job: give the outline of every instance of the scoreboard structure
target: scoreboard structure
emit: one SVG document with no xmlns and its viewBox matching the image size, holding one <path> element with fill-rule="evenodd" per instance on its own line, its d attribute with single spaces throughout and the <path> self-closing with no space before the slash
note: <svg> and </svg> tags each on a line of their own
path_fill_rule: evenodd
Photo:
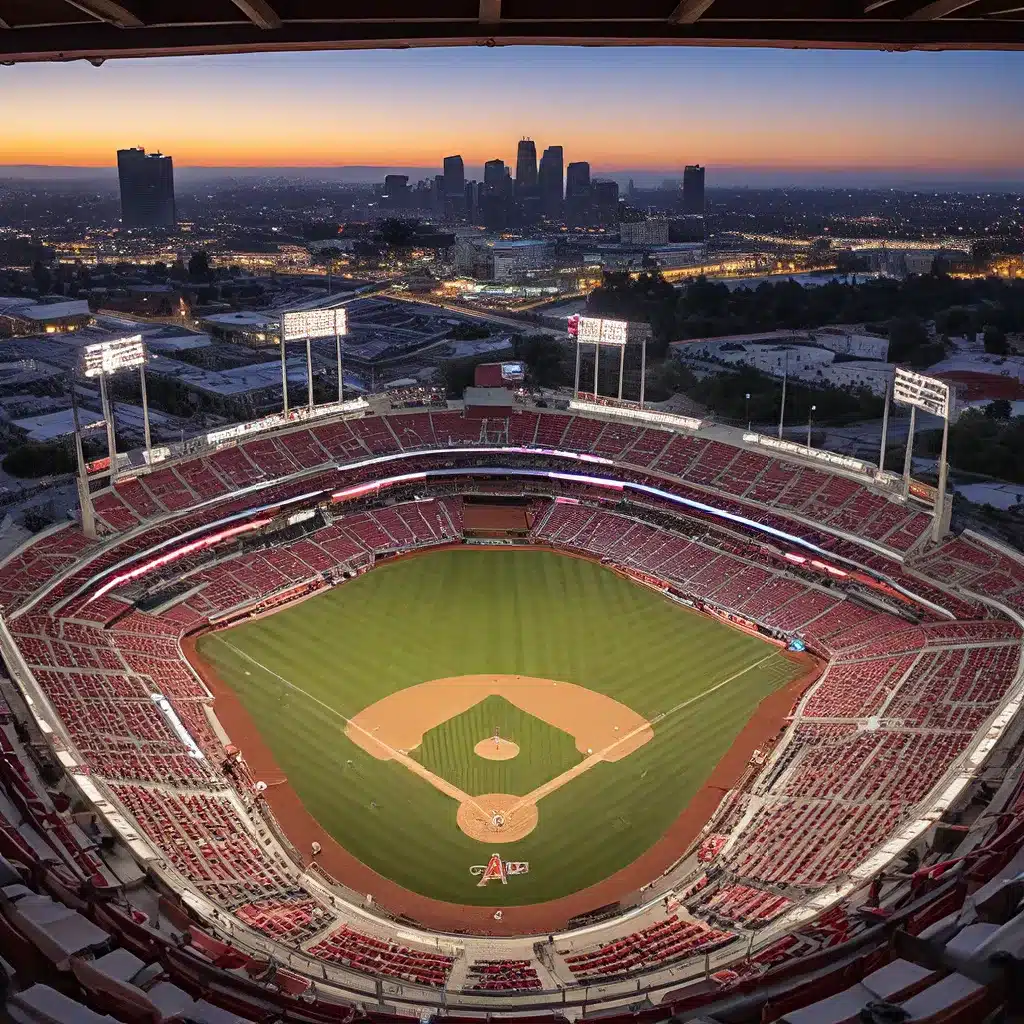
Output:
<svg viewBox="0 0 1024 1024">
<path fill-rule="evenodd" d="M 621 403 L 643 407 L 645 394 L 646 351 L 651 332 L 649 324 L 593 317 L 580 316 L 570 323 L 570 335 L 575 334 L 576 357 L 575 361 L 574 394 L 576 399 Z"/>
</svg>

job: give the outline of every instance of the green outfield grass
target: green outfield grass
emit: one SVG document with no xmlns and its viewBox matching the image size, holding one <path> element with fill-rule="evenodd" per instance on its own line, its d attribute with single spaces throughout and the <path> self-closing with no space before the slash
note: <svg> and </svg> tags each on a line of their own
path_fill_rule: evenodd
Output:
<svg viewBox="0 0 1024 1024">
<path fill-rule="evenodd" d="M 770 645 L 682 607 L 591 562 L 541 551 L 484 551 L 463 549 L 438 552 L 390 564 L 273 616 L 201 638 L 199 653 L 237 692 L 305 806 L 342 845 L 381 874 L 417 892 L 446 901 L 493 906 L 527 904 L 560 897 L 597 882 L 637 858 L 660 838 L 707 778 L 761 700 L 801 670 Z M 470 840 L 455 824 L 456 803 L 397 762 L 377 761 L 344 736 L 345 719 L 396 690 L 433 679 L 482 673 L 519 674 L 571 682 L 610 695 L 651 720 L 695 696 L 700 698 L 655 723 L 653 740 L 617 763 L 602 763 L 540 801 L 538 827 L 520 842 L 500 845 L 503 858 L 530 861 L 530 872 L 502 886 L 477 887 L 468 870 L 498 848 Z M 570 737 L 494 696 L 427 733 L 413 757 L 467 792 L 527 792 L 580 760 Z M 521 748 L 521 756 L 506 762 L 485 762 L 473 753 L 475 743 L 493 734 L 497 714 Z"/>
</svg>

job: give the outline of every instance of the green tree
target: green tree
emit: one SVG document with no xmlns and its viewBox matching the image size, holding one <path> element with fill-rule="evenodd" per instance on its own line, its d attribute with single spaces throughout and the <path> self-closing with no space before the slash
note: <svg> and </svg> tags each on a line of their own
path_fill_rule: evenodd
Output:
<svg viewBox="0 0 1024 1024">
<path fill-rule="evenodd" d="M 33 478 L 75 472 L 76 463 L 70 440 L 64 439 L 61 441 L 43 444 L 39 443 L 28 443 L 12 449 L 3 460 L 3 470 L 16 478 Z"/>
<path fill-rule="evenodd" d="M 570 373 L 566 358 L 566 348 L 556 340 L 545 334 L 524 335 L 514 335 L 512 339 L 514 358 L 526 364 L 528 377 L 533 386 L 554 388 L 570 382 Z"/>
<path fill-rule="evenodd" d="M 999 327 L 992 325 L 986 325 L 983 331 L 983 339 L 985 352 L 998 355 L 1006 355 L 1009 350 L 1006 335 Z"/>
<path fill-rule="evenodd" d="M 963 306 L 954 306 L 939 312 L 935 318 L 936 332 L 951 336 L 962 336 L 972 332 L 973 319 L 971 311 Z"/>
<path fill-rule="evenodd" d="M 1010 401 L 1006 399 L 998 399 L 990 402 L 985 408 L 985 416 L 991 419 L 1004 420 L 1009 420 L 1012 414 L 1012 405 Z"/>
<path fill-rule="evenodd" d="M 48 267 L 37 259 L 33 264 L 32 269 L 32 274 L 34 285 L 40 295 L 44 295 L 50 292 L 52 285 L 52 276 Z"/>
<path fill-rule="evenodd" d="M 199 281 L 209 279 L 211 275 L 211 270 L 208 258 L 205 252 L 201 250 L 194 251 L 189 259 L 188 268 L 188 274 L 191 279 Z"/>
</svg>

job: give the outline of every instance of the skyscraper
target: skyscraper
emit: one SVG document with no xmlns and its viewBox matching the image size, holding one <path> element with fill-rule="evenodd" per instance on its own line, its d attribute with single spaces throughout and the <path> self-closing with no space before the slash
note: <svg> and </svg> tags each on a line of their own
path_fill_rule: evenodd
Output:
<svg viewBox="0 0 1024 1024">
<path fill-rule="evenodd" d="M 381 198 L 382 207 L 393 210 L 405 210 L 409 205 L 411 195 L 408 186 L 409 175 L 392 174 L 385 176 L 383 192 Z"/>
<path fill-rule="evenodd" d="M 124 228 L 173 228 L 176 223 L 172 158 L 158 153 L 147 155 L 142 147 L 119 150 L 117 155 L 121 208 L 121 223 Z"/>
<path fill-rule="evenodd" d="M 531 194 L 535 192 L 538 182 L 538 173 L 536 147 L 532 140 L 524 138 L 518 143 L 515 184 L 517 194 Z"/>
<path fill-rule="evenodd" d="M 444 157 L 443 165 L 445 194 L 450 197 L 463 196 L 465 191 L 465 176 L 463 158 L 459 155 Z"/>
<path fill-rule="evenodd" d="M 607 180 L 597 179 L 592 184 L 592 192 L 594 212 L 598 223 L 605 226 L 609 226 L 618 222 L 619 186 L 614 180 Z"/>
<path fill-rule="evenodd" d="M 499 231 L 509 227 L 512 186 L 509 172 L 503 160 L 495 159 L 484 163 L 484 182 L 479 194 L 479 222 L 489 230 Z"/>
<path fill-rule="evenodd" d="M 499 189 L 503 188 L 506 176 L 506 168 L 503 160 L 499 159 L 495 159 L 486 162 L 484 166 L 484 185 L 489 188 Z"/>
<path fill-rule="evenodd" d="M 587 161 L 569 163 L 566 172 L 566 187 L 565 194 L 567 200 L 573 197 L 588 194 L 590 190 L 590 166 Z"/>
<path fill-rule="evenodd" d="M 705 212 L 705 167 L 698 165 L 688 165 L 684 168 L 683 187 L 683 213 L 689 215 L 696 215 L 703 216 Z"/>
<path fill-rule="evenodd" d="M 538 181 L 543 215 L 551 219 L 560 219 L 562 215 L 563 193 L 563 150 L 561 146 L 551 146 L 546 148 L 540 162 Z"/>
<path fill-rule="evenodd" d="M 587 226 L 592 220 L 590 166 L 588 162 L 573 162 L 568 165 L 566 172 L 565 207 L 565 216 L 567 224 L 576 227 Z"/>
</svg>

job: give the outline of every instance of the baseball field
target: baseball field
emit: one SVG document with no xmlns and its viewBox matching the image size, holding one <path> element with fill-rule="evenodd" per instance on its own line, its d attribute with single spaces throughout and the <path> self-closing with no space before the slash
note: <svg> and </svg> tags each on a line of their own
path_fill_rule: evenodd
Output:
<svg viewBox="0 0 1024 1024">
<path fill-rule="evenodd" d="M 687 609 L 592 562 L 543 551 L 458 549 L 396 561 L 276 614 L 200 638 L 198 655 L 238 697 L 304 806 L 345 849 L 381 875 L 423 896 L 459 904 L 512 907 L 556 899 L 593 885 L 634 861 L 664 835 L 725 754 L 761 700 L 807 670 L 774 646 Z M 528 871 L 481 888 L 473 871 L 497 851 L 504 861 L 528 865 Z"/>
</svg>

